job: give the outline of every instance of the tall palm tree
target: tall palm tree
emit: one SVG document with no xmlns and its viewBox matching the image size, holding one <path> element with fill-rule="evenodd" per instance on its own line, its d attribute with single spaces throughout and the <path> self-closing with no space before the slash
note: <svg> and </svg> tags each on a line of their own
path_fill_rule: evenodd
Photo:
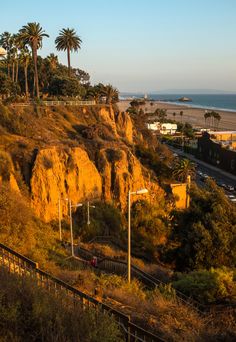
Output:
<svg viewBox="0 0 236 342">
<path fill-rule="evenodd" d="M 174 122 L 175 120 L 176 113 L 174 111 L 172 114 L 174 118 Z"/>
<path fill-rule="evenodd" d="M 216 123 L 215 127 L 217 128 L 215 129 L 218 129 L 220 120 L 221 120 L 221 115 L 217 112 L 215 112 L 214 116 Z"/>
<path fill-rule="evenodd" d="M 188 159 L 180 159 L 175 166 L 172 173 L 174 177 L 183 182 L 187 182 L 188 175 L 189 176 L 194 176 L 195 172 L 195 168 L 193 163 Z"/>
<path fill-rule="evenodd" d="M 183 120 L 183 111 L 179 111 L 181 112 L 179 113 L 181 117 L 181 124 Z"/>
<path fill-rule="evenodd" d="M 28 88 L 28 69 L 29 63 L 31 58 L 30 53 L 26 45 L 25 47 L 21 49 L 21 54 L 20 52 L 19 60 L 20 64 L 22 64 L 24 69 L 25 85 L 25 92 L 26 100 L 28 100 L 29 93 Z"/>
<path fill-rule="evenodd" d="M 37 58 L 37 50 L 42 47 L 42 41 L 44 37 L 49 37 L 42 28 L 39 23 L 33 22 L 23 26 L 22 29 L 20 29 L 19 33 L 22 40 L 25 44 L 30 46 L 32 50 L 32 53 L 34 65 L 34 75 L 35 81 L 36 95 L 38 99 L 39 97 L 39 83 L 38 79 Z"/>
<path fill-rule="evenodd" d="M 67 28 L 68 29 L 63 29 L 59 32 L 59 36 L 55 39 L 56 49 L 59 51 L 67 51 L 68 67 L 68 71 L 69 77 L 71 74 L 70 53 L 72 51 L 76 52 L 81 48 L 81 44 L 82 42 L 81 38 L 77 35 L 75 30 Z"/>
<path fill-rule="evenodd" d="M 6 59 L 8 74 L 9 78 L 10 76 L 10 52 L 12 45 L 12 36 L 9 32 L 5 31 L 0 36 L 0 45 L 5 49 L 7 53 Z"/>
</svg>

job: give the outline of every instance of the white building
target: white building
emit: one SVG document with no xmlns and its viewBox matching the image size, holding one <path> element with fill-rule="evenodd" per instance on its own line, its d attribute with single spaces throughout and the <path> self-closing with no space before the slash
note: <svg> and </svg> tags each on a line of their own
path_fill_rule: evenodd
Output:
<svg viewBox="0 0 236 342">
<path fill-rule="evenodd" d="M 149 123 L 147 124 L 147 128 L 150 130 L 155 131 L 161 134 L 165 135 L 169 134 L 171 135 L 176 133 L 177 129 L 177 124 L 169 123 L 165 123 L 155 122 L 153 123 Z"/>
</svg>

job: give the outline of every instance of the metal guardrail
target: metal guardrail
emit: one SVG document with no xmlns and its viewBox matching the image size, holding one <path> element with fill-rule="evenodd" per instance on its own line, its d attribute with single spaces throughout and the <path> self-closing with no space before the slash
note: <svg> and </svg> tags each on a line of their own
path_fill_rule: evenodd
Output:
<svg viewBox="0 0 236 342">
<path fill-rule="evenodd" d="M 92 307 L 108 314 L 113 317 L 118 324 L 121 330 L 124 334 L 127 342 L 165 342 L 161 337 L 155 335 L 136 325 L 130 321 L 130 317 L 107 305 L 99 301 L 95 298 L 84 293 L 49 274 L 46 272 L 39 269 L 38 264 L 0 243 L 0 266 L 6 267 L 10 273 L 14 273 L 20 276 L 27 276 L 36 282 L 36 284 L 52 292 L 57 296 L 62 293 L 66 295 L 67 298 L 71 300 L 74 306 L 80 304 L 86 307 Z"/>
<path fill-rule="evenodd" d="M 219 312 L 219 313 L 226 309 L 228 309 L 232 311 L 236 311 L 236 304 L 219 304 L 215 303 L 209 304 L 202 304 L 197 301 L 191 297 L 189 297 L 181 292 L 175 289 L 175 299 L 178 303 L 186 305 L 190 307 L 194 310 L 198 312 L 199 314 L 204 315 L 208 312 L 214 311 L 214 313 Z M 98 267 L 105 270 L 109 272 L 123 275 L 127 273 L 127 262 L 122 260 L 118 260 L 113 258 L 103 257 L 101 255 L 97 255 L 98 261 Z M 149 288 L 153 288 L 157 287 L 161 285 L 164 286 L 168 284 L 145 272 L 135 265 L 131 265 L 131 272 L 132 276 L 138 279 Z M 87 259 L 87 260 L 93 256 L 97 256 L 94 253 L 83 248 L 79 248 L 78 251 L 83 258 Z M 115 244 L 110 236 L 97 236 L 89 242 L 91 243 L 97 241 L 103 242 L 107 242 L 109 241 Z"/>
<path fill-rule="evenodd" d="M 96 102 L 94 101 L 42 101 L 36 102 L 32 101 L 32 102 L 19 103 L 15 103 L 11 104 L 11 106 L 18 107 L 25 107 L 37 105 L 38 106 L 77 106 L 91 106 L 96 105 Z"/>
</svg>

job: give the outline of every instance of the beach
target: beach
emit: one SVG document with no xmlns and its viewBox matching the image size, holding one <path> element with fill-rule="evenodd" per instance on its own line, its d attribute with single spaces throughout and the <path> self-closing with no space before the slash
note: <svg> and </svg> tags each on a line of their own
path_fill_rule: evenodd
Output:
<svg viewBox="0 0 236 342">
<path fill-rule="evenodd" d="M 147 101 L 145 105 L 139 106 L 146 112 L 154 112 L 158 108 L 167 110 L 167 117 L 172 120 L 181 121 L 181 116 L 179 115 L 180 111 L 183 111 L 183 115 L 182 120 L 189 123 L 196 128 L 198 127 L 205 128 L 205 122 L 204 115 L 206 110 L 210 111 L 209 109 L 199 108 L 193 108 L 188 105 L 182 104 L 178 105 L 165 102 L 155 101 Z M 225 111 L 221 110 L 215 110 L 221 115 L 221 119 L 219 123 L 218 130 L 236 130 L 236 112 Z M 118 103 L 119 111 L 126 111 L 130 105 L 130 100 L 123 100 Z M 173 115 L 174 111 L 176 113 L 175 118 Z M 150 104 L 153 103 L 153 105 Z"/>
</svg>

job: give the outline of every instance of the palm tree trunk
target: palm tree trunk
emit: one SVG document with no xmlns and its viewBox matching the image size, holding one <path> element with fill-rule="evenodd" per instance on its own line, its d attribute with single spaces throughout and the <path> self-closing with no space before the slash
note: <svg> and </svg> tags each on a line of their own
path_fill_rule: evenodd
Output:
<svg viewBox="0 0 236 342">
<path fill-rule="evenodd" d="M 39 100 L 39 89 L 38 78 L 37 61 L 37 46 L 33 45 L 32 47 L 32 51 L 34 63 L 34 72 L 35 84 L 36 96 Z"/>
<path fill-rule="evenodd" d="M 28 67 L 28 64 L 26 63 L 24 68 L 25 80 L 25 89 L 26 99 L 28 102 L 28 75 L 27 71 Z"/>
<path fill-rule="evenodd" d="M 71 72 L 70 57 L 70 50 L 71 49 L 67 48 L 67 52 L 68 66 L 68 75 L 71 76 Z"/>
<path fill-rule="evenodd" d="M 16 84 L 18 81 L 19 68 L 18 57 L 16 60 L 16 68 L 15 79 Z"/>
<path fill-rule="evenodd" d="M 14 83 L 15 77 L 15 62 L 13 62 L 12 65 L 12 80 Z"/>
</svg>

